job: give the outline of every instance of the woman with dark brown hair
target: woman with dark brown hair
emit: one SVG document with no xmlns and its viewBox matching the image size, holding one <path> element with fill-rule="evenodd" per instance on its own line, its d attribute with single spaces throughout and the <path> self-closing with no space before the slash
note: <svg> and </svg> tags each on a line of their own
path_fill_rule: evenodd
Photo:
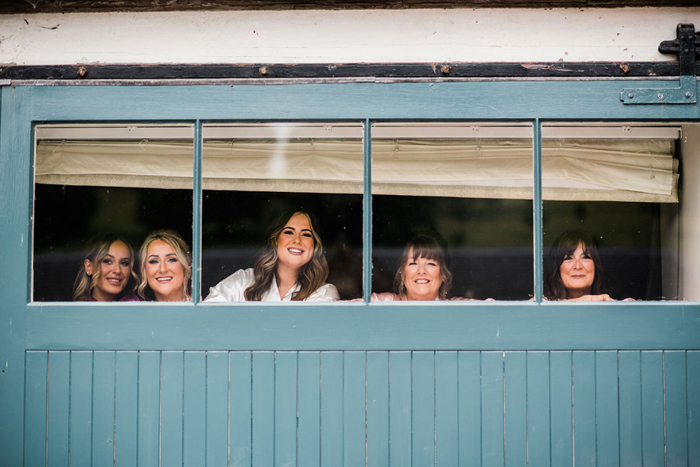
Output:
<svg viewBox="0 0 700 467">
<path fill-rule="evenodd" d="M 335 285 L 325 283 L 329 272 L 328 264 L 325 258 L 317 220 L 311 213 L 301 210 L 293 210 L 280 215 L 270 227 L 266 247 L 256 261 L 254 268 L 237 271 L 211 289 L 205 301 L 227 302 L 232 301 L 332 301 L 340 299 Z"/>
</svg>

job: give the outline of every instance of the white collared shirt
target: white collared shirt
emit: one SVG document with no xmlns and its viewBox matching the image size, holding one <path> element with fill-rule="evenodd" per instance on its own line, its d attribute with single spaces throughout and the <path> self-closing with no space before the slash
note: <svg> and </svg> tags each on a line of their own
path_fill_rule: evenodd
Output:
<svg viewBox="0 0 700 467">
<path fill-rule="evenodd" d="M 252 268 L 247 269 L 242 269 L 229 276 L 210 289 L 209 295 L 205 299 L 206 302 L 235 302 L 246 301 L 244 291 L 254 283 L 254 272 Z M 334 301 L 339 299 L 339 294 L 335 286 L 331 284 L 324 284 L 311 294 L 305 301 Z M 282 299 L 276 282 L 277 281 L 273 280 L 271 286 L 262 296 L 261 301 L 291 301 L 293 294 L 300 289 L 298 283 L 288 291 Z"/>
</svg>

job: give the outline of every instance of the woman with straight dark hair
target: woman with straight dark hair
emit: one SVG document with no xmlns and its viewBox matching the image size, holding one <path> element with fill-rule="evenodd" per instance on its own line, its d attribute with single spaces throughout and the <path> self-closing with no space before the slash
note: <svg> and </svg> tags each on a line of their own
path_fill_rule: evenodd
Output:
<svg viewBox="0 0 700 467">
<path fill-rule="evenodd" d="M 587 233 L 581 230 L 570 230 L 561 234 L 554 242 L 548 254 L 545 274 L 544 295 L 547 300 L 588 301 L 613 301 L 608 293 L 602 264 L 593 238 Z"/>
<path fill-rule="evenodd" d="M 335 286 L 325 283 L 329 273 L 328 264 L 324 254 L 318 221 L 311 213 L 303 210 L 291 210 L 280 215 L 269 228 L 266 247 L 257 258 L 254 268 L 237 271 L 212 288 L 205 301 L 225 302 L 232 301 L 334 301 L 340 298 Z"/>
<path fill-rule="evenodd" d="M 97 235 L 88 240 L 82 266 L 79 270 L 74 284 L 72 296 L 74 301 L 140 301 L 134 293 L 138 280 L 137 276 L 133 269 L 134 259 L 134 253 L 132 248 L 126 240 L 112 233 Z"/>
</svg>

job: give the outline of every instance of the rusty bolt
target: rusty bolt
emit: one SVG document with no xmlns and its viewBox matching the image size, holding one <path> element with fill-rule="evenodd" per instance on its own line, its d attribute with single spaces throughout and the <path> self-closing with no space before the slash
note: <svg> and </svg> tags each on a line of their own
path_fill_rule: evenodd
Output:
<svg viewBox="0 0 700 467">
<path fill-rule="evenodd" d="M 620 65 L 620 67 L 623 73 L 625 74 L 629 73 L 630 69 L 630 67 L 628 64 L 624 64 L 624 63 Z"/>
<path fill-rule="evenodd" d="M 267 66 L 263 66 L 259 68 L 260 75 L 265 76 L 267 76 L 269 72 L 268 68 Z"/>
<path fill-rule="evenodd" d="M 444 74 L 449 74 L 450 72 L 451 67 L 448 65 L 441 65 L 441 73 Z"/>
<path fill-rule="evenodd" d="M 85 66 L 81 66 L 78 70 L 77 73 L 80 78 L 82 78 L 87 74 L 87 70 Z"/>
</svg>

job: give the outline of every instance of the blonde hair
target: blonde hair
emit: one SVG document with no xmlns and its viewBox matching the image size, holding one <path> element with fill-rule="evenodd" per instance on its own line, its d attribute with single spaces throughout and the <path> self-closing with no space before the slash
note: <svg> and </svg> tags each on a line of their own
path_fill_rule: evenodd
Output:
<svg viewBox="0 0 700 467">
<path fill-rule="evenodd" d="M 445 249 L 436 238 L 428 235 L 418 235 L 409 241 L 405 246 L 400 257 L 399 262 L 398 269 L 394 279 L 394 285 L 395 293 L 400 296 L 402 300 L 407 300 L 407 289 L 405 285 L 403 275 L 411 249 L 414 258 L 424 258 L 436 261 L 440 267 L 440 275 L 442 282 L 438 292 L 439 299 L 445 300 L 452 284 L 452 274 L 447 264 L 448 258 Z"/>
<path fill-rule="evenodd" d="M 86 250 L 81 265 L 74 283 L 72 297 L 74 301 L 83 301 L 92 296 L 92 292 L 101 278 L 102 271 L 100 265 L 101 261 L 108 253 L 111 246 L 114 242 L 120 241 L 126 245 L 129 251 L 129 259 L 130 275 L 128 283 L 117 298 L 134 293 L 138 281 L 138 277 L 134 270 L 134 252 L 130 244 L 123 238 L 113 233 L 107 233 L 103 234 L 99 234 L 89 239 L 86 245 Z M 85 266 L 85 260 L 89 261 L 95 265 L 94 270 L 92 275 L 88 275 Z"/>
<path fill-rule="evenodd" d="M 261 301 L 262 297 L 272 284 L 272 280 L 277 280 L 277 247 L 278 237 L 292 217 L 299 214 L 308 218 L 314 240 L 314 248 L 311 260 L 301 267 L 297 280 L 300 289 L 292 295 L 292 301 L 304 301 L 314 292 L 325 283 L 329 273 L 329 268 L 323 250 L 318 221 L 311 213 L 301 210 L 290 210 L 277 217 L 270 227 L 266 247 L 256 261 L 254 268 L 254 283 L 245 290 L 244 294 L 247 301 Z"/>
<path fill-rule="evenodd" d="M 155 241 L 159 240 L 165 242 L 172 248 L 178 259 L 183 266 L 184 272 L 183 291 L 186 299 L 190 299 L 191 295 L 191 286 L 192 264 L 190 251 L 184 239 L 175 230 L 161 229 L 150 233 L 144 241 L 139 251 L 139 261 L 140 265 L 139 270 L 141 278 L 137 290 L 138 295 L 145 300 L 155 300 L 154 294 L 148 283 L 145 271 L 148 247 Z"/>
</svg>

